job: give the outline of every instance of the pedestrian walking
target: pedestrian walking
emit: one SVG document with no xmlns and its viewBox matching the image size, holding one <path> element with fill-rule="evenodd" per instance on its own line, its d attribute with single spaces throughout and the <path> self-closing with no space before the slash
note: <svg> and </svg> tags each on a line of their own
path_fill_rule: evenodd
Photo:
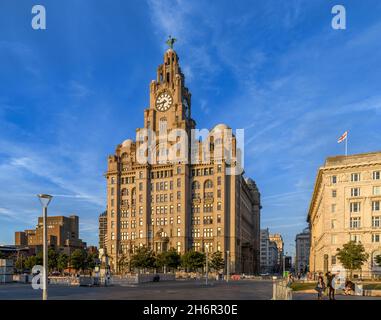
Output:
<svg viewBox="0 0 381 320">
<path fill-rule="evenodd" d="M 335 300 L 335 289 L 333 284 L 333 280 L 335 276 L 329 272 L 327 272 L 326 276 L 327 282 L 327 286 L 328 290 L 329 300 Z"/>
<path fill-rule="evenodd" d="M 291 286 L 294 281 L 292 274 L 289 274 L 287 283 L 287 287 L 291 287 Z"/>
<path fill-rule="evenodd" d="M 318 278 L 318 282 L 316 287 L 315 289 L 318 293 L 318 300 L 322 300 L 324 289 L 325 291 L 325 284 L 324 279 L 321 273 Z"/>
</svg>

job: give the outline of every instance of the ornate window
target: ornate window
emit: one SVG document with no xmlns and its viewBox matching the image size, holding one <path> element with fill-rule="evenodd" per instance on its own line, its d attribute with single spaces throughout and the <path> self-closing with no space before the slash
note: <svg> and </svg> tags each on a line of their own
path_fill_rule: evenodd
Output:
<svg viewBox="0 0 381 320">
<path fill-rule="evenodd" d="M 213 182 L 210 180 L 206 180 L 204 184 L 204 188 L 212 188 L 213 186 Z"/>
<path fill-rule="evenodd" d="M 198 181 L 194 181 L 192 184 L 192 190 L 195 190 L 200 189 L 200 183 Z"/>
</svg>

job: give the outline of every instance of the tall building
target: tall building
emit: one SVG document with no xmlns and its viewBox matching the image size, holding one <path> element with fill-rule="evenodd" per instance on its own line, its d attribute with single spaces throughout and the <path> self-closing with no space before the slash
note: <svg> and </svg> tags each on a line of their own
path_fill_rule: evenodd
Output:
<svg viewBox="0 0 381 320">
<path fill-rule="evenodd" d="M 105 247 L 106 240 L 107 234 L 107 211 L 106 211 L 99 215 L 99 249 L 104 249 Z"/>
<path fill-rule="evenodd" d="M 363 267 L 362 274 L 364 275 L 381 272 L 381 268 L 374 261 L 375 257 L 381 253 L 381 152 L 376 152 L 346 156 L 327 157 L 324 165 L 318 171 L 308 215 L 308 220 L 311 232 L 310 271 L 315 272 L 331 270 L 341 270 L 342 266 L 336 257 L 336 250 L 351 240 L 362 243 L 370 257 Z"/>
<path fill-rule="evenodd" d="M 242 174 L 229 174 L 238 167 L 238 161 L 227 161 L 226 154 L 220 153 L 216 156 L 207 151 L 224 150 L 229 126 L 222 124 L 216 125 L 203 141 L 193 137 L 196 124 L 191 115 L 192 104 L 190 91 L 185 85 L 185 77 L 181 70 L 177 53 L 171 48 L 165 52 L 163 62 L 157 69 L 157 79 L 150 82 L 149 99 L 149 107 L 144 110 L 144 128 L 138 128 L 136 141 L 128 139 L 116 147 L 115 154 L 108 157 L 108 168 L 105 175 L 107 180 L 107 232 L 106 247 L 112 269 L 117 271 L 117 265 L 120 257 L 134 252 L 137 247 L 145 246 L 159 252 L 174 248 L 180 253 L 192 250 L 222 251 L 228 258 L 231 272 L 254 273 L 259 267 L 259 240 L 260 194 L 254 182 L 244 178 Z M 240 156 L 240 151 L 236 146 L 236 138 L 233 134 L 230 141 L 232 146 L 232 157 L 236 159 Z M 168 135 L 181 131 L 186 133 L 186 137 L 175 136 L 171 141 Z M 154 148 L 145 150 L 144 146 L 153 141 Z M 152 161 L 142 161 L 146 157 Z M 166 156 L 172 157 L 170 162 Z"/>
<path fill-rule="evenodd" d="M 68 217 L 60 216 L 48 216 L 47 220 L 48 238 L 48 245 L 56 248 L 68 254 L 69 254 L 74 250 L 78 248 L 83 248 L 87 245 L 79 238 L 79 217 L 74 215 Z M 15 245 L 22 247 L 26 246 L 33 247 L 38 251 L 43 247 L 43 218 L 39 216 L 36 228 L 28 230 L 15 232 Z"/>
<path fill-rule="evenodd" d="M 295 271 L 297 272 L 301 272 L 303 273 L 308 271 L 309 264 L 310 248 L 310 232 L 309 228 L 305 228 L 302 233 L 297 234 L 296 237 L 295 242 L 296 246 L 295 263 Z"/>
<path fill-rule="evenodd" d="M 270 237 L 269 228 L 260 231 L 260 267 L 261 273 L 272 273 L 279 272 L 278 267 L 278 247 L 276 241 L 271 241 Z"/>
<path fill-rule="evenodd" d="M 277 254 L 278 252 L 276 269 L 277 272 L 281 272 L 282 270 L 283 265 L 284 247 L 284 243 L 281 234 L 277 233 L 273 234 L 270 234 L 269 239 L 276 244 L 277 248 Z"/>
</svg>

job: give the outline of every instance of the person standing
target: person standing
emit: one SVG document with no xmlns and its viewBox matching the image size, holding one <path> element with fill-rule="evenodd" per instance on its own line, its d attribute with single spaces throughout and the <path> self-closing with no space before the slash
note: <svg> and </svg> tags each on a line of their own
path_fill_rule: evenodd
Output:
<svg viewBox="0 0 381 320">
<path fill-rule="evenodd" d="M 335 300 L 335 289 L 333 283 L 334 275 L 331 274 L 331 272 L 327 272 L 326 276 L 327 280 L 327 285 L 329 292 L 329 300 Z"/>
<path fill-rule="evenodd" d="M 318 281 L 317 285 L 315 289 L 318 293 L 318 300 L 322 300 L 323 293 L 325 289 L 325 285 L 323 275 L 321 274 L 319 274 Z"/>
</svg>

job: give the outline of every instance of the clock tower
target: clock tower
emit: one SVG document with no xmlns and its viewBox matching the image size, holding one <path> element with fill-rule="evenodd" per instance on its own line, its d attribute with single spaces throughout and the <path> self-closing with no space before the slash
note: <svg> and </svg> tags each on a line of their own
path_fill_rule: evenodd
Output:
<svg viewBox="0 0 381 320">
<path fill-rule="evenodd" d="M 185 84 L 185 78 L 179 64 L 179 58 L 173 47 L 175 39 L 170 37 L 168 41 L 169 48 L 165 51 L 162 64 L 158 65 L 156 77 L 149 85 L 149 105 L 144 111 L 144 126 L 136 129 L 136 140 L 128 139 L 117 145 L 115 153 L 109 156 L 106 175 L 107 183 L 107 234 L 105 246 L 113 272 L 123 271 L 125 261 L 129 261 L 139 248 L 145 247 L 158 253 L 174 248 L 180 255 L 192 250 L 212 253 L 219 251 L 229 263 L 231 272 L 248 273 L 253 274 L 259 264 L 260 194 L 254 182 L 244 178 L 242 174 L 230 175 L 232 163 L 224 158 L 215 158 L 213 151 L 228 147 L 221 134 L 230 128 L 224 124 L 215 125 L 204 141 L 200 141 L 192 131 L 196 125 L 191 115 L 191 94 Z M 233 135 L 231 146 L 232 157 L 236 157 L 236 141 Z"/>
<path fill-rule="evenodd" d="M 157 135 L 165 126 L 168 131 L 179 128 L 185 130 L 189 135 L 191 129 L 195 128 L 195 122 L 191 117 L 191 94 L 185 84 L 185 79 L 183 74 L 179 65 L 179 57 L 171 46 L 164 54 L 164 63 L 160 65 L 157 70 L 157 76 L 156 80 L 152 80 L 150 84 L 150 106 L 144 112 L 144 128 L 153 130 Z"/>
</svg>

